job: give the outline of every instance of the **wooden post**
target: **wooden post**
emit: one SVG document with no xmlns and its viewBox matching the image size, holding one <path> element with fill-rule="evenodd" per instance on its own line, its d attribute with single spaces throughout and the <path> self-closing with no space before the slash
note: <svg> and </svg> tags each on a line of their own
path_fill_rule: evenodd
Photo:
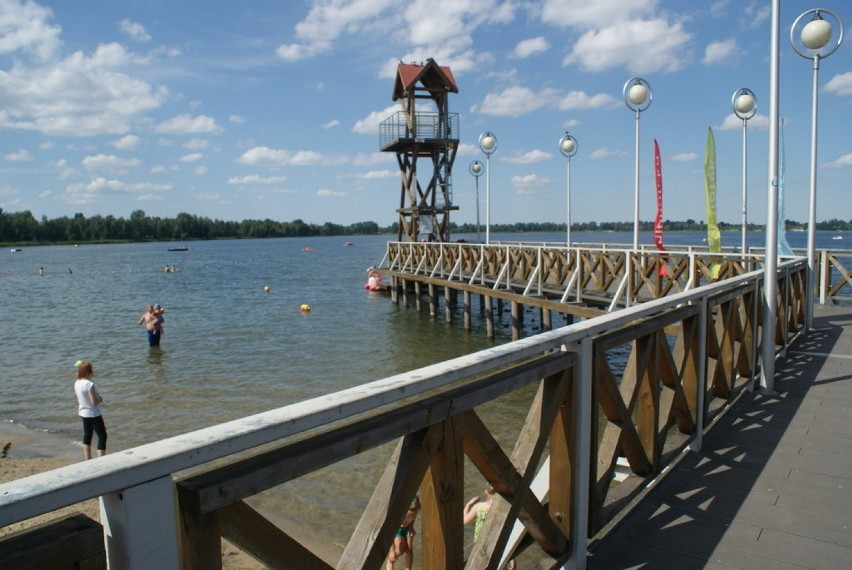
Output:
<svg viewBox="0 0 852 570">
<path fill-rule="evenodd" d="M 471 330 L 471 297 L 469 291 L 464 291 L 463 296 L 463 306 L 464 324 L 464 328 L 467 332 Z"/>
<path fill-rule="evenodd" d="M 453 323 L 453 289 L 449 286 L 445 286 L 444 290 L 445 298 L 445 319 L 447 323 Z"/>
<path fill-rule="evenodd" d="M 542 332 L 544 332 L 552 330 L 552 315 L 550 309 L 541 309 L 540 314 L 541 326 Z"/>
<path fill-rule="evenodd" d="M 428 286 L 428 293 L 430 305 L 430 316 L 434 318 L 436 316 L 438 309 L 438 297 L 436 289 L 434 285 L 430 283 Z"/>
<path fill-rule="evenodd" d="M 402 290 L 403 306 L 406 308 L 410 307 L 409 306 L 408 293 L 408 289 L 406 280 L 402 280 Z"/>
<path fill-rule="evenodd" d="M 493 298 L 490 296 L 484 296 L 485 311 L 486 321 L 486 334 L 487 338 L 492 339 L 494 338 L 494 326 L 493 303 Z"/>
<path fill-rule="evenodd" d="M 421 284 L 418 280 L 414 282 L 415 294 L 415 306 L 417 311 L 419 312 L 422 310 L 421 301 Z"/>
<path fill-rule="evenodd" d="M 512 331 L 512 336 L 513 340 L 517 340 L 521 338 L 521 331 L 523 323 L 523 305 L 513 300 L 511 303 Z"/>
<path fill-rule="evenodd" d="M 462 514 L 464 503 L 464 454 L 462 448 L 461 429 L 457 426 L 458 420 L 450 420 L 442 422 L 443 434 L 441 444 L 432 458 L 421 489 L 424 512 L 422 519 L 422 568 L 438 570 L 463 567 L 463 527 Z"/>
<path fill-rule="evenodd" d="M 100 497 L 101 513 L 109 567 L 133 570 L 145 568 L 179 568 L 177 509 L 173 482 L 170 475 Z M 221 559 L 221 554 L 217 551 L 217 556 Z"/>
</svg>

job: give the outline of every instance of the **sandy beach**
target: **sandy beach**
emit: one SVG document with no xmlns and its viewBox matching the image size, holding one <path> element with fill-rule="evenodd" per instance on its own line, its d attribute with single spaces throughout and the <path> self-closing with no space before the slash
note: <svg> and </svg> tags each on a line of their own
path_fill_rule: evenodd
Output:
<svg viewBox="0 0 852 570">
<path fill-rule="evenodd" d="M 0 422 L 0 449 L 9 444 L 6 453 L 6 457 L 0 458 L 0 484 L 43 472 L 83 460 L 82 453 L 79 446 L 54 434 L 34 432 L 8 422 Z M 99 502 L 96 498 L 81 503 L 67 507 L 24 521 L 0 528 L 0 537 L 73 513 L 81 513 L 100 522 Z M 265 566 L 223 539 L 222 543 L 223 567 L 230 570 L 250 570 L 266 568 Z M 342 553 L 329 546 L 319 545 L 322 550 L 321 555 L 327 560 L 333 560 Z M 270 519 L 284 528 L 295 538 L 299 539 L 299 528 L 291 528 L 270 516 Z M 318 545 L 308 545 L 314 550 Z"/>
</svg>

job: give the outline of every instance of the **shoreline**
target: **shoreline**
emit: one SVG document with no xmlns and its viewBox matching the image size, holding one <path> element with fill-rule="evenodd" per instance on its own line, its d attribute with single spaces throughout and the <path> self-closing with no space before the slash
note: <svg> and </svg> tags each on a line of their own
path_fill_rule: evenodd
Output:
<svg viewBox="0 0 852 570">
<path fill-rule="evenodd" d="M 82 461 L 84 457 L 79 445 L 59 434 L 34 430 L 3 419 L 0 423 L 0 449 L 11 443 L 4 457 L 0 457 L 0 483 L 5 483 Z M 280 514 L 266 511 L 261 508 L 258 511 L 292 537 L 302 543 L 333 566 L 343 552 L 340 545 L 319 542 L 294 520 L 288 519 Z M 72 513 L 81 513 L 96 521 L 101 522 L 99 501 L 94 498 L 0 528 L 0 537 L 53 520 Z M 230 570 L 252 570 L 266 568 L 261 563 L 222 538 L 222 556 L 223 568 Z"/>
</svg>

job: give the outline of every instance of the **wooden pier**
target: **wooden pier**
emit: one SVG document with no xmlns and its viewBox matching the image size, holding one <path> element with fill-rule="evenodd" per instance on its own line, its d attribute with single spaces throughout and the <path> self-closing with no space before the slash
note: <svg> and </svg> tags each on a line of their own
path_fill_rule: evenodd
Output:
<svg viewBox="0 0 852 570">
<path fill-rule="evenodd" d="M 764 335 L 764 273 L 758 256 L 708 257 L 698 252 L 660 254 L 620 251 L 610 254 L 531 246 L 488 248 L 463 244 L 388 245 L 395 254 L 382 268 L 394 277 L 398 300 L 421 286 L 503 298 L 518 304 L 540 303 L 543 310 L 569 313 L 590 298 L 598 316 L 482 351 L 274 410 L 0 485 L 0 525 L 10 524 L 94 497 L 101 497 L 106 553 L 111 566 L 130 569 L 151 567 L 220 568 L 220 544 L 224 537 L 269 567 L 326 568 L 379 568 L 412 496 L 419 493 L 423 507 L 418 522 L 419 558 L 424 569 L 495 568 L 514 557 L 525 567 L 607 565 L 608 539 L 600 541 L 627 512 L 641 513 L 636 503 L 667 473 L 695 464 L 695 475 L 712 478 L 728 469 L 733 480 L 747 481 L 768 457 L 722 453 L 754 433 L 763 433 L 758 450 L 789 450 L 777 434 L 794 423 L 786 406 L 793 400 L 785 378 L 808 373 L 789 364 L 797 358 L 818 359 L 838 348 L 819 344 L 822 329 L 804 337 L 807 265 L 805 258 L 784 259 L 777 265 L 774 335 Z M 246 502 L 250 497 L 388 443 L 396 444 L 378 481 L 365 480 L 371 495 L 340 556 L 330 560 L 272 523 Z M 467 545 L 461 519 L 467 466 L 499 493 L 478 541 Z M 526 411 L 509 442 L 486 421 L 486 405 L 505 396 Z M 751 391 L 759 374 L 762 343 L 783 357 L 777 368 L 779 397 L 758 397 Z M 841 438 L 849 428 L 842 415 L 826 429 L 815 423 L 802 438 L 827 436 L 806 450 L 845 453 Z M 827 378 L 823 390 L 848 383 L 850 360 L 829 357 L 844 367 Z M 715 423 L 722 434 L 727 421 L 737 430 L 720 443 L 704 447 Z M 807 478 L 826 489 L 845 476 L 829 471 Z M 735 407 L 751 400 L 757 406 L 736 421 Z M 701 454 L 730 463 L 708 471 Z M 824 403 L 843 412 L 845 391 Z M 845 505 L 849 496 L 837 487 L 837 506 Z M 694 508 L 708 510 L 721 500 L 695 503 Z M 704 483 L 690 481 L 700 495 Z M 848 326 L 848 316 L 831 323 Z M 327 520 L 337 519 L 333 504 Z M 331 480 L 328 493 L 340 492 Z M 626 466 L 626 478 L 615 477 Z"/>
<path fill-rule="evenodd" d="M 852 307 L 817 306 L 812 333 L 795 341 L 776 364 L 775 396 L 746 391 L 705 437 L 701 451 L 690 453 L 605 537 L 592 541 L 589 569 L 645 568 L 711 568 L 836 569 L 852 567 L 852 341 Z"/>
</svg>

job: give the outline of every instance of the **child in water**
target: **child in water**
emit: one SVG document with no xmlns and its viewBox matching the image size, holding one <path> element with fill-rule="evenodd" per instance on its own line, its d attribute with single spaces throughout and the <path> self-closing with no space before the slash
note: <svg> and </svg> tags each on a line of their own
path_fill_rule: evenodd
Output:
<svg viewBox="0 0 852 570">
<path fill-rule="evenodd" d="M 162 335 L 164 331 L 163 329 L 164 317 L 165 308 L 158 304 L 154 306 L 153 314 L 156 319 L 155 327 L 159 332 Z"/>
<path fill-rule="evenodd" d="M 393 570 L 396 560 L 403 554 L 405 554 L 405 566 L 406 570 L 411 570 L 414 558 L 413 551 L 413 537 L 415 533 L 413 526 L 420 508 L 420 499 L 416 495 L 409 506 L 408 510 L 399 527 L 394 538 L 394 542 L 389 551 L 386 570 Z"/>
</svg>

